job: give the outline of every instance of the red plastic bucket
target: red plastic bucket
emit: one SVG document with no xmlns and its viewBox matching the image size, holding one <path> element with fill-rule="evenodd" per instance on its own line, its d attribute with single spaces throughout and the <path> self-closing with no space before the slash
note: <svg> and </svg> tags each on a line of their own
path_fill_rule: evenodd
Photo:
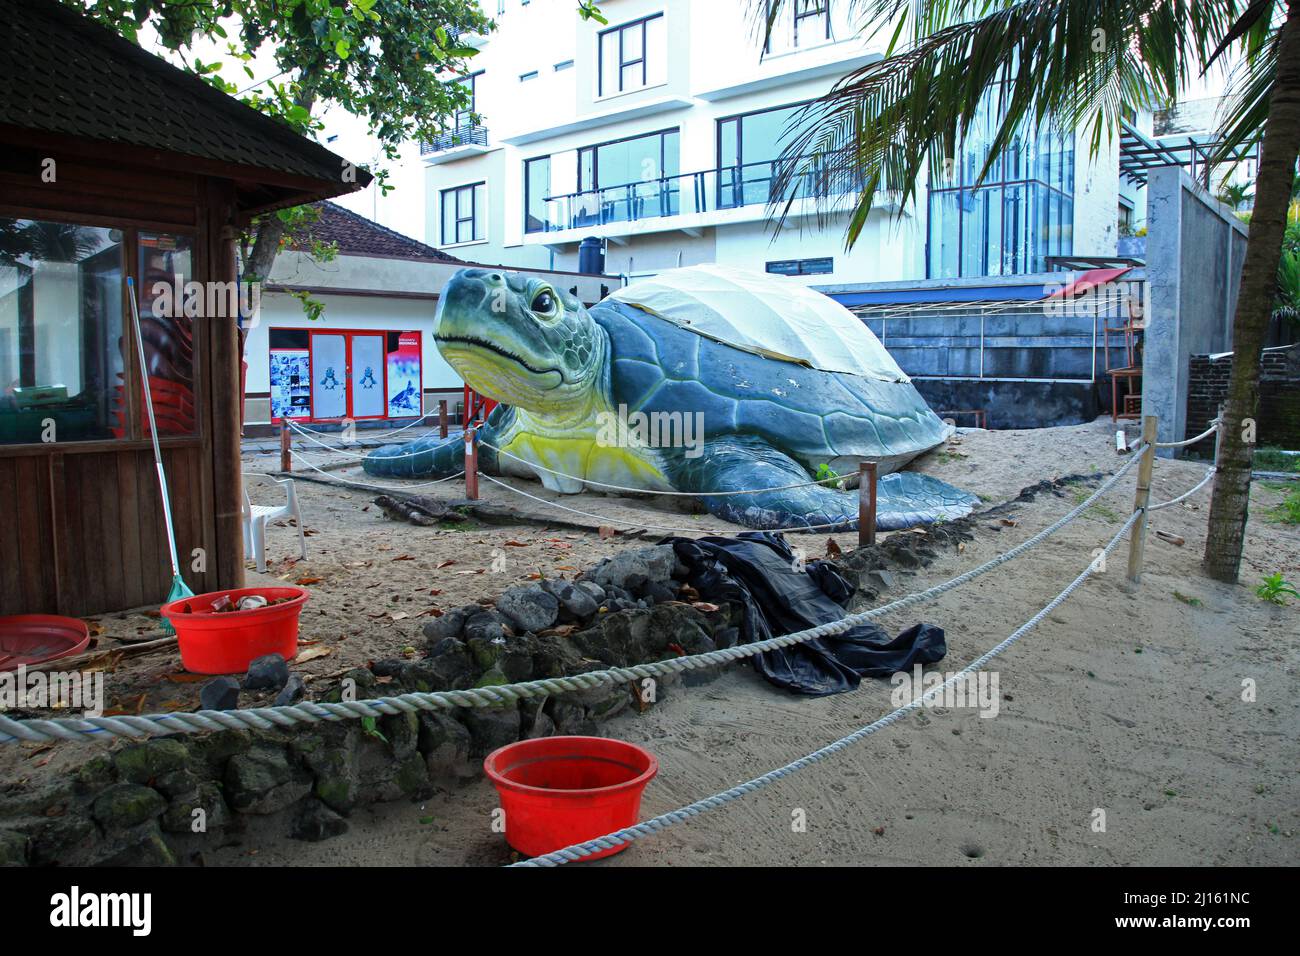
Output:
<svg viewBox="0 0 1300 956">
<path fill-rule="evenodd" d="M 0 618 L 0 672 L 15 670 L 20 666 L 32 666 L 81 652 L 88 646 L 90 638 L 87 624 L 80 619 L 50 615 L 19 615 Z"/>
<path fill-rule="evenodd" d="M 528 856 L 538 856 L 636 824 L 645 785 L 658 773 L 657 759 L 643 748 L 621 741 L 597 737 L 557 736 L 514 742 L 493 752 L 485 759 L 484 770 L 497 788 L 505 816 L 505 836 L 511 847 Z M 625 845 L 585 857 L 593 860 L 619 852 Z"/>
<path fill-rule="evenodd" d="M 189 672 L 203 674 L 228 674 L 245 672 L 253 659 L 276 652 L 289 661 L 296 656 L 300 612 L 310 593 L 299 586 L 278 587 L 259 587 L 212 592 L 177 600 L 163 605 L 160 612 L 175 627 L 183 666 Z M 234 602 L 247 595 L 258 595 L 268 599 L 291 598 L 283 603 L 245 610 L 217 612 L 211 610 L 213 603 L 227 595 Z"/>
</svg>

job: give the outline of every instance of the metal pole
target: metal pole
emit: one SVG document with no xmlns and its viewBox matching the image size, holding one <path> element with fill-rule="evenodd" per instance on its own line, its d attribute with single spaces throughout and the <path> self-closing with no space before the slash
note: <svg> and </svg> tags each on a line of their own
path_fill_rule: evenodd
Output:
<svg viewBox="0 0 1300 956">
<path fill-rule="evenodd" d="M 1142 439 L 1144 443 L 1141 460 L 1138 467 L 1138 475 L 1134 506 L 1134 510 L 1142 513 L 1130 531 L 1130 548 L 1127 577 L 1130 588 L 1135 588 L 1140 582 L 1144 553 L 1144 546 L 1147 523 L 1147 508 L 1149 501 L 1157 437 L 1157 416 L 1149 415 L 1143 418 Z"/>
<path fill-rule="evenodd" d="M 858 539 L 859 547 L 876 544 L 877 482 L 877 464 L 873 462 L 859 462 L 859 506 Z"/>
<path fill-rule="evenodd" d="M 280 457 L 281 472 L 286 473 L 292 472 L 291 437 L 288 425 L 286 421 L 282 418 L 280 428 Z"/>
<path fill-rule="evenodd" d="M 466 497 L 470 500 L 478 500 L 478 472 L 476 436 L 476 426 L 467 424 L 465 431 L 465 469 Z"/>
<path fill-rule="evenodd" d="M 440 438 L 446 439 L 449 433 L 448 426 L 448 406 L 446 398 L 439 400 L 439 430 Z"/>
</svg>

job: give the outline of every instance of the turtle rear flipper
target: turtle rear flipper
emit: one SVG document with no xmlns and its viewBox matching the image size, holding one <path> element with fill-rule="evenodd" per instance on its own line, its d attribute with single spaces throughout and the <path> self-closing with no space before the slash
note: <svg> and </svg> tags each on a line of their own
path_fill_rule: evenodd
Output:
<svg viewBox="0 0 1300 956">
<path fill-rule="evenodd" d="M 674 456 L 669 465 L 676 487 L 696 493 L 764 489 L 750 494 L 719 496 L 712 494 L 701 499 L 710 513 L 726 521 L 759 530 L 785 530 L 850 531 L 858 529 L 858 495 L 823 486 L 784 487 L 812 480 L 807 470 L 785 454 L 754 437 L 739 436 L 708 441 L 699 457 Z M 876 527 L 882 531 L 968 515 L 979 499 L 930 476 L 907 472 L 889 474 L 878 481 Z"/>
</svg>

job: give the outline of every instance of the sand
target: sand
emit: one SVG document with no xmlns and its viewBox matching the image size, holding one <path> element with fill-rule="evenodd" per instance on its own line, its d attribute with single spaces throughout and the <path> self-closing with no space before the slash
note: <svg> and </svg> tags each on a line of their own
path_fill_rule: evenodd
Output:
<svg viewBox="0 0 1300 956">
<path fill-rule="evenodd" d="M 1300 805 L 1300 720 L 1297 714 L 1300 608 L 1270 606 L 1253 595 L 1253 584 L 1274 570 L 1300 581 L 1300 529 L 1266 520 L 1282 491 L 1256 483 L 1241 585 L 1217 585 L 1198 573 L 1209 493 L 1153 516 L 1152 526 L 1186 538 L 1181 548 L 1150 535 L 1141 589 L 1124 588 L 1125 544 L 1100 573 L 992 666 L 999 679 L 999 714 L 927 708 L 827 761 L 750 797 L 653 837 L 596 866 L 899 864 L 978 866 L 1028 864 L 1123 865 L 1296 864 Z M 447 531 L 385 520 L 364 492 L 299 483 L 309 536 L 309 559 L 292 563 L 296 537 L 290 527 L 272 529 L 270 580 L 316 578 L 302 625 L 306 646 L 330 651 L 299 668 L 323 676 L 420 645 L 421 612 L 472 602 L 536 574 L 568 575 L 629 544 L 625 537 L 523 524 Z M 647 791 L 642 816 L 664 812 L 785 764 L 890 711 L 890 683 L 869 680 L 855 693 L 817 700 L 788 695 L 742 667 L 703 687 L 679 688 L 644 714 L 619 717 L 605 732 L 650 747 L 662 769 Z M 252 829 L 236 843 L 204 854 L 206 864 L 494 865 L 510 860 L 509 849 L 491 826 L 496 792 L 480 780 L 443 789 L 422 804 L 396 803 L 354 812 L 348 834 L 319 844 L 298 843 Z M 943 669 L 956 670 L 1007 636 L 1082 570 L 1132 507 L 1130 478 L 1098 508 L 1022 558 L 931 603 L 881 621 L 890 630 L 927 620 L 947 629 L 949 654 Z M 999 503 L 1041 479 L 1111 471 L 1119 465 L 1109 420 L 1034 431 L 964 432 L 954 444 L 919 461 L 919 468 Z M 1012 507 L 1013 526 L 994 516 L 978 524 L 976 539 L 915 574 L 902 576 L 880 602 L 938 583 L 1007 549 L 1068 511 L 1094 484 L 1081 483 Z M 110 698 L 152 711 L 186 704 L 198 685 L 168 680 L 180 670 L 175 655 L 164 653 L 124 664 L 112 676 Z M 723 530 L 716 519 L 663 510 L 665 504 L 585 495 L 563 503 L 632 524 Z M 1160 460 L 1153 498 L 1169 499 L 1196 483 L 1204 464 Z M 106 618 L 101 647 L 153 624 L 140 614 Z M 487 484 L 483 497 L 543 514 L 544 507 Z M 73 756 L 31 752 L 27 759 L 57 768 Z M 810 554 L 824 553 L 826 535 L 802 537 Z M 455 482 L 425 490 L 451 499 L 462 492 Z M 274 468 L 273 457 L 252 456 L 245 470 Z M 1255 682 L 1255 700 L 1242 700 L 1245 679 Z M 536 484 L 522 485 L 533 495 L 554 500 Z M 836 535 L 845 551 L 856 536 Z"/>
</svg>

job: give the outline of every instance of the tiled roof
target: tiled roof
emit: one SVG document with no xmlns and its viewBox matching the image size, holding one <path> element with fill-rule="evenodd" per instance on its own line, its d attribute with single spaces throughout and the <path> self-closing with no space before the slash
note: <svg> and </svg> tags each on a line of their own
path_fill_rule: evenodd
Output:
<svg viewBox="0 0 1300 956">
<path fill-rule="evenodd" d="M 314 238 L 324 243 L 337 242 L 340 254 L 358 256 L 382 256 L 450 262 L 461 262 L 457 258 L 379 224 L 359 214 L 332 202 L 325 201 L 314 205 L 321 210 L 321 218 L 308 229 Z"/>
<path fill-rule="evenodd" d="M 321 182 L 314 190 L 316 197 L 342 194 L 367 185 L 372 177 L 358 168 L 355 182 L 342 182 L 343 159 L 278 121 L 247 106 L 55 0 L 0 0 L 0 16 L 6 49 L 0 60 L 0 124 L 41 132 L 120 144 L 247 168 L 249 174 L 237 178 L 258 182 L 256 170 L 274 171 Z"/>
</svg>

